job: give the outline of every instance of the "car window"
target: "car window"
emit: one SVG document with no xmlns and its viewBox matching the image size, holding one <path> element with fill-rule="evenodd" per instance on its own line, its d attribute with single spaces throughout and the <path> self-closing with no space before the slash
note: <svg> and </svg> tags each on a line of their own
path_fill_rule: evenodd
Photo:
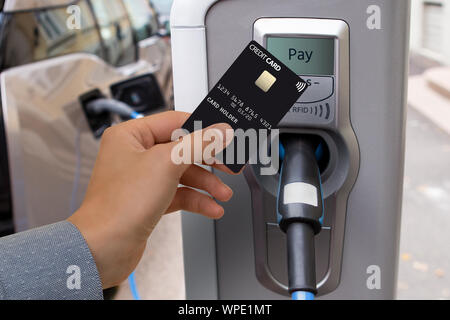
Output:
<svg viewBox="0 0 450 320">
<path fill-rule="evenodd" d="M 127 8 L 133 27 L 137 39 L 135 40 L 140 41 L 150 37 L 158 33 L 159 26 L 158 23 L 157 16 L 153 9 L 151 8 L 148 0 L 124 0 L 124 3 Z"/>
<path fill-rule="evenodd" d="M 15 11 L 32 10 L 40 8 L 58 7 L 67 6 L 74 2 L 73 0 L 10 0 L 6 1 L 4 0 L 0 0 L 0 7 L 4 5 L 3 10 L 6 11 Z"/>
<path fill-rule="evenodd" d="M 100 32 L 105 48 L 107 61 L 117 66 L 121 66 L 130 63 L 136 59 L 136 50 L 133 38 L 133 32 L 126 8 L 121 0 L 91 0 L 95 15 L 100 28 Z"/>
<path fill-rule="evenodd" d="M 70 15 L 67 11 L 67 6 L 57 8 L 43 9 L 23 12 L 1 13 L 0 18 L 0 34 L 1 38 L 0 49 L 0 66 L 1 70 L 12 67 L 66 54 L 77 52 L 85 52 L 94 54 L 104 58 L 104 53 L 98 31 L 96 27 L 94 18 L 86 0 L 80 0 L 77 4 L 80 9 L 80 14 L 81 22 L 79 28 L 67 28 L 67 20 Z"/>
<path fill-rule="evenodd" d="M 171 5 L 172 7 L 173 0 L 151 0 L 151 1 L 158 11 L 159 12 L 163 15 L 170 15 Z"/>
</svg>

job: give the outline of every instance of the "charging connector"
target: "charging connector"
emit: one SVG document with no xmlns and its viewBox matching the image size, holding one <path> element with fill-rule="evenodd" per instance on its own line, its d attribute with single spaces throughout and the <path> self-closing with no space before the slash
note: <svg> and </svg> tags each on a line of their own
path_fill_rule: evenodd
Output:
<svg viewBox="0 0 450 320">
<path fill-rule="evenodd" d="M 139 113 L 135 112 L 129 105 L 118 100 L 112 99 L 100 98 L 102 99 L 97 99 L 92 101 L 87 104 L 87 108 L 88 112 L 94 113 L 96 114 L 100 114 L 106 111 L 119 115 L 119 116 L 134 119 L 141 118 L 144 116 Z"/>
<path fill-rule="evenodd" d="M 288 135 L 281 138 L 285 153 L 280 178 L 278 204 L 279 224 L 281 229 L 287 236 L 289 287 L 289 291 L 293 298 L 309 300 L 317 294 L 315 267 L 315 237 L 322 229 L 321 221 L 323 216 L 323 201 L 320 171 L 315 153 L 321 142 L 312 136 Z"/>
<path fill-rule="evenodd" d="M 111 116 L 113 113 L 125 119 L 135 119 L 143 117 L 143 115 L 135 111 L 132 107 L 125 103 L 118 100 L 106 98 L 99 89 L 95 89 L 80 96 L 79 100 L 89 125 L 93 133 L 95 138 L 100 138 L 106 129 L 113 125 L 113 120 Z"/>
</svg>

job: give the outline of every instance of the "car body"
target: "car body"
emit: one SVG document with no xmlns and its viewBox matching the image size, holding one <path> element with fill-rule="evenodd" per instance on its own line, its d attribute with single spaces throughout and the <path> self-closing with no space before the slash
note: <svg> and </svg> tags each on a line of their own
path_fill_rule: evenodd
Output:
<svg viewBox="0 0 450 320">
<path fill-rule="evenodd" d="M 85 193 L 99 144 L 99 138 L 91 132 L 90 121 L 86 118 L 80 97 L 92 90 L 96 90 L 106 97 L 113 97 L 112 89 L 125 84 L 125 88 L 118 93 L 126 93 L 129 88 L 128 84 L 145 79 L 139 88 L 146 90 L 145 84 L 153 85 L 147 92 L 154 92 L 159 97 L 154 107 L 149 101 L 139 111 L 147 114 L 173 109 L 172 69 L 169 37 L 161 31 L 157 12 L 149 5 L 148 0 L 6 0 L 0 2 L 0 67 L 1 89 L 0 134 L 0 236 L 20 231 L 65 219 L 79 206 Z M 111 116 L 111 124 L 122 120 Z"/>
</svg>

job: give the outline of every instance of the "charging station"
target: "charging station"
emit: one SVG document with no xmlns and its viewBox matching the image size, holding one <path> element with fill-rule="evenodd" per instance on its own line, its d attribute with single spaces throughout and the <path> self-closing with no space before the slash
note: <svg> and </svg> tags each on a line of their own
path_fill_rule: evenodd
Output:
<svg viewBox="0 0 450 320">
<path fill-rule="evenodd" d="M 391 299 L 395 297 L 402 196 L 406 107 L 406 87 L 410 0 L 284 0 L 175 0 L 172 10 L 172 43 L 176 110 L 191 112 L 195 109 L 249 41 L 255 40 L 308 82 L 309 88 L 280 123 L 281 134 L 311 135 L 322 141 L 324 156 L 320 162 L 324 207 L 323 231 L 315 238 L 316 269 L 318 296 L 327 299 Z M 277 195 L 280 176 L 260 176 L 258 166 L 249 165 L 241 176 L 218 175 L 235 190 L 234 199 L 225 205 L 226 216 L 218 222 L 187 213 L 182 218 L 187 299 L 285 299 L 288 295 L 286 236 L 277 224 Z"/>
</svg>

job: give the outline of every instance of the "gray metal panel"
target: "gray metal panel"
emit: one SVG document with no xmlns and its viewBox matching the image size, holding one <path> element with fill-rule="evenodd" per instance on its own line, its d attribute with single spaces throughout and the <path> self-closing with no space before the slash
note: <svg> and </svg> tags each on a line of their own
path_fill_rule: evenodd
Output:
<svg viewBox="0 0 450 320">
<path fill-rule="evenodd" d="M 218 295 L 215 238 L 215 226 L 213 221 L 201 216 L 183 211 L 182 222 L 183 244 L 183 250 L 185 269 L 185 277 L 186 299 L 193 300 L 217 299 Z"/>
<path fill-rule="evenodd" d="M 347 298 L 360 299 L 393 298 L 395 290 L 402 188 L 404 148 L 405 100 L 409 22 L 409 0 L 391 0 L 325 0 L 321 1 L 287 0 L 282 2 L 269 0 L 228 0 L 216 3 L 209 11 L 206 19 L 209 75 L 210 86 L 214 85 L 240 51 L 252 39 L 252 28 L 254 21 L 261 17 L 303 17 L 341 19 L 350 25 L 351 87 L 351 120 L 361 148 L 361 164 L 360 173 L 348 204 L 344 253 L 340 286 L 334 293 L 324 298 Z M 235 190 L 235 199 L 225 206 L 227 214 L 216 226 L 219 297 L 224 299 L 231 298 L 283 298 L 263 288 L 256 279 L 253 249 L 250 192 L 244 177 L 223 177 Z M 377 5 L 381 7 L 382 30 L 370 30 L 366 27 L 367 9 L 370 5 Z M 366 271 L 369 265 L 378 265 L 381 270 L 381 290 L 369 290 L 366 285 L 368 275 Z"/>
</svg>

